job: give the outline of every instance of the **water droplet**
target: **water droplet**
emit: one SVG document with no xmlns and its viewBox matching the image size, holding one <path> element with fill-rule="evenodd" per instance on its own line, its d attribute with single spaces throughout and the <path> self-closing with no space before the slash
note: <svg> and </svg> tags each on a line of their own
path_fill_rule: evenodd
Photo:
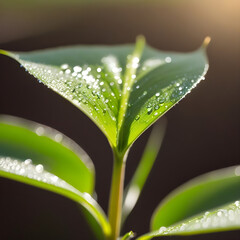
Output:
<svg viewBox="0 0 240 240">
<path fill-rule="evenodd" d="M 112 82 L 111 81 L 110 86 L 113 86 L 114 84 L 114 82 Z"/>
<path fill-rule="evenodd" d="M 63 138 L 62 134 L 59 133 L 55 135 L 54 140 L 57 142 L 61 142 Z"/>
<path fill-rule="evenodd" d="M 25 166 L 26 165 L 32 164 L 32 160 L 30 159 L 26 159 L 24 162 Z"/>
<path fill-rule="evenodd" d="M 165 60 L 166 63 L 170 63 L 172 61 L 171 57 L 166 57 Z"/>
<path fill-rule="evenodd" d="M 75 73 L 74 71 L 72 74 L 73 77 L 76 77 L 77 75 L 76 71 Z"/>
<path fill-rule="evenodd" d="M 73 69 L 74 72 L 78 73 L 82 71 L 82 68 L 79 66 L 74 66 Z"/>
<path fill-rule="evenodd" d="M 82 76 L 87 76 L 88 75 L 88 71 L 87 70 L 83 70 L 85 71 L 82 71 Z"/>
<path fill-rule="evenodd" d="M 235 174 L 236 176 L 240 176 L 240 166 L 239 166 L 235 168 Z"/>
<path fill-rule="evenodd" d="M 138 114 L 135 118 L 135 120 L 139 120 L 140 118 L 140 116 Z"/>
<path fill-rule="evenodd" d="M 65 70 L 69 68 L 69 65 L 67 64 L 62 64 L 61 67 L 61 69 Z"/>
<path fill-rule="evenodd" d="M 44 133 L 44 128 L 42 127 L 37 127 L 35 132 L 36 132 L 37 135 L 42 136 Z"/>
<path fill-rule="evenodd" d="M 207 211 L 207 213 L 206 211 L 204 215 L 207 216 L 211 213 Z"/>
<path fill-rule="evenodd" d="M 42 173 L 44 169 L 43 165 L 39 164 L 37 165 L 36 165 L 35 169 L 38 173 Z"/>
<path fill-rule="evenodd" d="M 163 104 L 165 101 L 165 99 L 163 98 L 159 98 L 158 101 L 159 104 Z"/>
<path fill-rule="evenodd" d="M 103 82 L 104 81 L 100 82 L 100 86 L 101 86 L 105 83 Z"/>
<path fill-rule="evenodd" d="M 147 95 L 147 91 L 144 91 L 143 94 L 143 96 Z"/>
<path fill-rule="evenodd" d="M 147 109 L 147 113 L 150 114 L 152 114 L 150 113 L 154 110 L 153 109 L 152 107 L 148 107 Z"/>
<path fill-rule="evenodd" d="M 105 92 L 107 90 L 104 88 L 103 87 L 102 92 Z"/>
<path fill-rule="evenodd" d="M 137 84 L 136 89 L 139 89 L 139 85 L 138 86 Z"/>
<path fill-rule="evenodd" d="M 161 228 L 160 226 L 159 233 L 162 233 L 167 230 L 167 228 L 163 226 Z"/>
<path fill-rule="evenodd" d="M 158 96 L 156 97 L 160 96 L 160 93 L 156 93 L 155 96 Z"/>
<path fill-rule="evenodd" d="M 98 73 L 102 71 L 101 68 L 97 68 L 97 71 Z"/>
<path fill-rule="evenodd" d="M 235 201 L 234 205 L 235 203 L 235 206 L 239 207 L 240 205 L 240 201 Z"/>
<path fill-rule="evenodd" d="M 118 84 L 122 84 L 122 80 L 120 78 L 118 81 Z"/>
</svg>

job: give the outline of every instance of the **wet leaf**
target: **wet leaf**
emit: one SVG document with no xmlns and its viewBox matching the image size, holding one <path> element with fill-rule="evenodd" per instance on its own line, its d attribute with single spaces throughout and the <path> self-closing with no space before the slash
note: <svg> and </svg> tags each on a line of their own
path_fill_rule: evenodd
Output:
<svg viewBox="0 0 240 240">
<path fill-rule="evenodd" d="M 0 118 L 0 155 L 24 160 L 27 159 L 32 159 L 33 163 L 37 165 L 40 164 L 48 171 L 65 180 L 75 188 L 82 192 L 86 192 L 92 195 L 94 188 L 94 177 L 95 179 L 94 167 L 90 158 L 77 144 L 61 133 L 56 130 L 34 122 L 25 120 L 20 118 L 1 115 Z"/>
<path fill-rule="evenodd" d="M 100 207 L 97 203 L 91 196 L 91 195 L 85 192 L 81 192 L 72 186 L 62 179 L 55 175 L 45 170 L 43 166 L 39 164 L 38 165 L 32 164 L 32 160 L 28 159 L 24 161 L 13 158 L 7 157 L 0 157 L 0 176 L 4 177 L 37 187 L 62 195 L 82 205 L 96 220 L 100 224 L 105 235 L 108 236 L 110 232 L 110 227 L 104 213 Z"/>
<path fill-rule="evenodd" d="M 240 201 L 235 201 L 235 202 L 212 211 L 201 214 L 190 219 L 170 227 L 165 227 L 163 226 L 159 228 L 160 229 L 137 238 L 137 240 L 148 240 L 158 236 L 177 235 L 190 235 L 208 233 L 214 232 L 225 231 L 240 229 Z"/>
<path fill-rule="evenodd" d="M 105 235 L 110 234 L 110 226 L 103 211 L 91 195 L 94 188 L 94 170 L 92 162 L 88 156 L 78 145 L 62 134 L 55 130 L 37 123 L 9 116 L 0 116 L 0 176 L 22 182 L 27 184 L 45 189 L 64 196 L 73 200 L 82 205 L 91 216 L 101 227 Z"/>
<path fill-rule="evenodd" d="M 240 199 L 240 166 L 218 170 L 205 174 L 190 181 L 176 189 L 163 200 L 155 211 L 151 223 L 151 229 L 156 230 L 163 226 L 167 227 L 171 225 L 179 222 L 201 213 Z"/>
<path fill-rule="evenodd" d="M 114 46 L 110 47 L 102 46 L 77 46 L 43 50 L 25 53 L 16 53 L 0 50 L 0 53 L 11 57 L 20 63 L 27 71 L 56 92 L 67 99 L 91 118 L 107 137 L 112 147 L 116 149 L 120 153 L 124 153 L 142 132 L 179 101 L 197 85 L 204 77 L 208 68 L 208 64 L 205 51 L 205 47 L 209 41 L 208 37 L 201 48 L 194 52 L 186 53 L 162 52 L 149 47 L 144 47 L 144 39 L 139 37 L 135 47 L 131 45 Z"/>
</svg>

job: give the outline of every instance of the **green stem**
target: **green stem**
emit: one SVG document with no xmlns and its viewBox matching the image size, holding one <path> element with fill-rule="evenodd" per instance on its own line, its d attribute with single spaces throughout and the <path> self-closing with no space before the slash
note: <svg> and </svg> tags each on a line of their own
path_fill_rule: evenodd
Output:
<svg viewBox="0 0 240 240">
<path fill-rule="evenodd" d="M 123 189 L 124 185 L 125 167 L 125 160 L 127 156 L 127 154 L 122 154 L 120 155 L 113 151 L 114 155 L 114 160 L 113 171 L 111 187 L 109 203 L 109 220 L 111 227 L 111 234 L 108 240 L 117 240 L 120 234 L 121 219 L 122 213 L 122 209 Z"/>
</svg>

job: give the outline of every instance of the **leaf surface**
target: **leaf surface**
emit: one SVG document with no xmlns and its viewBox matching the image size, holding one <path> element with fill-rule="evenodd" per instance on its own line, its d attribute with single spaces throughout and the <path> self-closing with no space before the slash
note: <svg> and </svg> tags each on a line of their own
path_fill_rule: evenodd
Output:
<svg viewBox="0 0 240 240">
<path fill-rule="evenodd" d="M 1 115 L 0 118 L 0 156 L 8 156 L 13 158 L 25 160 L 26 159 L 32 159 L 33 163 L 43 165 L 46 170 L 56 175 L 66 181 L 81 192 L 86 192 L 92 195 L 94 188 L 94 182 L 95 178 L 94 167 L 90 158 L 77 144 L 61 133 L 53 129 L 37 123 L 19 118 Z"/>
<path fill-rule="evenodd" d="M 149 233 L 137 238 L 137 240 L 147 240 L 151 239 L 155 237 L 171 235 L 190 235 L 207 233 L 223 231 L 235 230 L 240 229 L 240 201 L 236 201 L 230 204 L 214 210 L 197 216 L 178 224 L 168 227 L 161 226 L 159 230 Z"/>
<path fill-rule="evenodd" d="M 91 118 L 107 137 L 112 147 L 117 149 L 119 153 L 125 152 L 142 132 L 147 128 L 195 87 L 204 77 L 208 68 L 208 63 L 205 51 L 205 47 L 209 39 L 206 40 L 202 47 L 193 52 L 187 53 L 162 52 L 147 46 L 144 49 L 144 39 L 140 37 L 137 42 L 136 46 L 132 45 L 125 45 L 108 47 L 104 46 L 77 46 L 43 50 L 25 53 L 16 53 L 0 50 L 0 53 L 10 56 L 20 63 L 27 71 L 56 92 L 63 96 L 86 114 L 90 118 Z"/>
<path fill-rule="evenodd" d="M 80 204 L 86 209 L 86 213 L 89 217 L 92 216 L 93 220 L 100 225 L 105 235 L 110 234 L 110 226 L 103 211 L 91 195 L 94 189 L 94 168 L 90 158 L 78 145 L 58 131 L 34 122 L 25 120 L 19 118 L 2 115 L 0 118 L 0 176 L 18 181 L 60 194 L 73 200 Z"/>
<path fill-rule="evenodd" d="M 44 169 L 43 165 L 38 164 L 38 165 L 33 164 L 31 159 L 27 159 L 24 161 L 18 159 L 7 157 L 2 156 L 0 159 L 0 176 L 4 177 L 21 182 L 47 190 L 51 191 L 55 193 L 59 194 L 71 199 L 84 207 L 96 220 L 100 224 L 105 235 L 108 236 L 110 232 L 110 227 L 104 213 L 101 209 L 97 203 L 91 196 L 91 195 L 85 192 L 81 192 L 72 186 L 62 179 L 55 175 L 49 172 Z"/>
<path fill-rule="evenodd" d="M 151 223 L 151 229 L 156 230 L 163 226 L 167 227 L 194 216 L 201 213 L 240 199 L 240 166 L 236 166 L 218 170 L 208 173 L 189 181 L 178 188 L 171 193 L 163 200 L 155 211 Z"/>
</svg>

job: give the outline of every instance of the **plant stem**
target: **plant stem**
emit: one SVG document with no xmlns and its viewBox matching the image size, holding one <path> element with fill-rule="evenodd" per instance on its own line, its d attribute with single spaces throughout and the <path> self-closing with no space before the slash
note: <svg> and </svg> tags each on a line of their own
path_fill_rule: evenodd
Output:
<svg viewBox="0 0 240 240">
<path fill-rule="evenodd" d="M 125 160 L 128 154 L 124 154 L 120 155 L 113 151 L 114 155 L 114 161 L 112 179 L 110 195 L 109 204 L 109 213 L 108 211 L 109 220 L 111 227 L 111 234 L 109 238 L 109 240 L 117 240 L 120 234 L 121 219 L 122 213 L 122 209 L 123 189 L 124 185 L 125 167 Z"/>
</svg>

